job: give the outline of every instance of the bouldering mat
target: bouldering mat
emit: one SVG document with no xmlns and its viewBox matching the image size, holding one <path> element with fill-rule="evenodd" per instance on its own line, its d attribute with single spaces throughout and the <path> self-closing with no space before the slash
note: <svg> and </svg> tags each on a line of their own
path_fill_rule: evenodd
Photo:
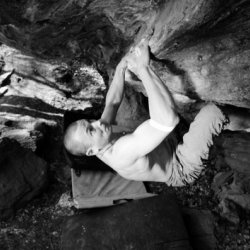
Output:
<svg viewBox="0 0 250 250">
<path fill-rule="evenodd" d="M 143 198 L 154 196 L 154 194 L 148 193 L 143 183 L 143 182 L 127 180 L 123 178 L 116 173 L 112 171 L 103 171 L 84 169 L 86 170 L 81 170 L 81 175 L 77 176 L 74 169 L 71 170 L 72 182 L 72 190 L 74 203 L 77 208 L 86 208 L 101 207 L 110 206 L 118 203 L 122 200 L 138 199 Z"/>
<path fill-rule="evenodd" d="M 105 250 L 126 250 L 130 249 L 137 250 L 186 250 L 191 249 L 188 237 L 181 213 L 175 199 L 171 194 L 167 194 L 134 201 L 111 207 L 92 209 L 88 210 L 84 213 L 65 218 L 62 224 L 61 248 L 64 250 Z"/>
</svg>

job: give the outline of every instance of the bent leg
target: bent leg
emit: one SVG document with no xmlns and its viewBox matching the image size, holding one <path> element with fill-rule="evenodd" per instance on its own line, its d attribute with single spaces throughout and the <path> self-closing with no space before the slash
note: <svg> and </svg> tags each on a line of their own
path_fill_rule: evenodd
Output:
<svg viewBox="0 0 250 250">
<path fill-rule="evenodd" d="M 227 119 L 220 109 L 216 105 L 212 104 L 208 104 L 200 110 L 194 120 L 191 124 L 188 132 L 184 135 L 183 139 L 183 143 L 178 145 L 176 152 L 176 156 L 179 163 L 176 169 L 182 180 L 183 184 L 188 183 L 192 183 L 199 175 L 204 167 L 203 160 L 207 160 L 209 155 L 209 149 L 213 142 L 213 136 L 218 135 L 222 130 L 224 126 L 227 122 Z"/>
</svg>

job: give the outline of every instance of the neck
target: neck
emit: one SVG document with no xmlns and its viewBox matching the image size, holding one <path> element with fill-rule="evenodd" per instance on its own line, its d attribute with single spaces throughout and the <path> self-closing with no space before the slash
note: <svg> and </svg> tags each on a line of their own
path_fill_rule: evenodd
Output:
<svg viewBox="0 0 250 250">
<path fill-rule="evenodd" d="M 117 140 L 125 134 L 122 132 L 115 132 L 117 133 L 112 133 L 110 137 L 110 142 L 109 143 L 113 141 L 116 141 Z"/>
<path fill-rule="evenodd" d="M 116 125 L 112 125 L 112 131 L 115 133 L 119 133 L 124 132 L 128 133 L 131 132 L 131 128 L 125 127 L 126 126 Z"/>
<path fill-rule="evenodd" d="M 100 150 L 97 155 L 97 156 L 101 157 L 105 154 L 104 153 L 111 149 L 114 143 L 121 137 L 125 135 L 124 132 L 115 132 L 117 133 L 113 133 L 111 134 L 109 143 L 107 144 L 101 149 Z"/>
</svg>

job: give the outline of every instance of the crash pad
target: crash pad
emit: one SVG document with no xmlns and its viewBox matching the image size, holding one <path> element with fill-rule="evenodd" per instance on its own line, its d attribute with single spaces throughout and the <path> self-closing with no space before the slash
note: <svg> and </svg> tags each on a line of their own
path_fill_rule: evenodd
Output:
<svg viewBox="0 0 250 250">
<path fill-rule="evenodd" d="M 75 170 L 73 169 L 71 170 L 72 182 L 72 190 L 74 203 L 76 208 L 85 208 L 102 207 L 114 205 L 118 203 L 133 199 L 137 199 L 149 197 L 154 196 L 154 194 L 148 193 L 143 183 L 143 182 L 127 180 L 117 174 L 113 171 L 93 170 L 89 169 L 81 170 L 80 174 L 76 174 Z"/>
</svg>

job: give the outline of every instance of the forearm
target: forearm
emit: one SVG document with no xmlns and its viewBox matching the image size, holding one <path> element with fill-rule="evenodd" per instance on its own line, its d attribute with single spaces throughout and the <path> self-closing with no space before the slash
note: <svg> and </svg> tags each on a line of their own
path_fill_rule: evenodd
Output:
<svg viewBox="0 0 250 250">
<path fill-rule="evenodd" d="M 106 104 L 120 104 L 121 101 L 123 97 L 124 87 L 125 71 L 126 69 L 118 65 L 117 67 L 112 81 L 107 94 L 106 97 Z"/>
<path fill-rule="evenodd" d="M 142 81 L 148 95 L 149 107 L 150 117 L 157 122 L 163 125 L 170 126 L 174 126 L 179 122 L 179 118 L 177 114 L 175 104 L 172 96 L 168 88 L 163 83 L 161 80 L 151 68 L 150 66 L 142 66 L 138 71 L 139 76 Z"/>
<path fill-rule="evenodd" d="M 105 106 L 101 119 L 107 123 L 111 123 L 115 120 L 116 114 L 122 100 L 124 91 L 124 86 L 125 72 L 126 68 L 122 67 L 120 66 L 122 65 L 118 65 L 115 72 L 114 76 L 106 96 Z"/>
</svg>

